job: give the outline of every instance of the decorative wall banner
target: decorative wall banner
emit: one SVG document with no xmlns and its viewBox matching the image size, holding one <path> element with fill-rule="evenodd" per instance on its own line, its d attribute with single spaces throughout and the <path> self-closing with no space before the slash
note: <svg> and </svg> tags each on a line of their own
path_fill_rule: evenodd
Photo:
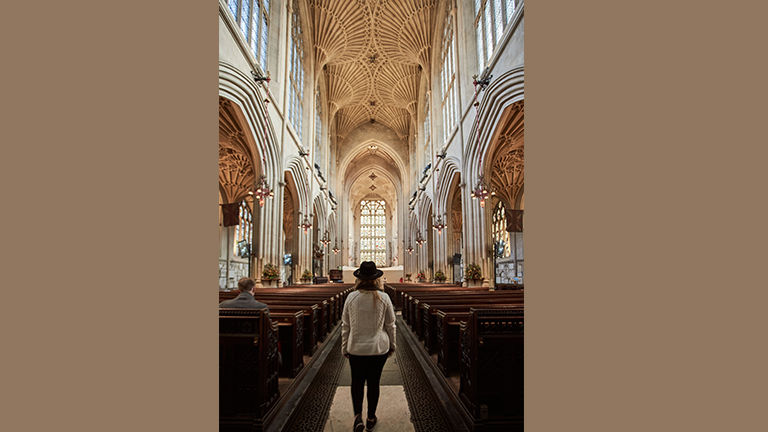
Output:
<svg viewBox="0 0 768 432">
<path fill-rule="evenodd" d="M 223 219 L 223 223 L 222 224 L 224 227 L 235 226 L 239 225 L 240 220 L 239 215 L 239 203 L 230 203 L 228 204 L 221 204 Z"/>
</svg>

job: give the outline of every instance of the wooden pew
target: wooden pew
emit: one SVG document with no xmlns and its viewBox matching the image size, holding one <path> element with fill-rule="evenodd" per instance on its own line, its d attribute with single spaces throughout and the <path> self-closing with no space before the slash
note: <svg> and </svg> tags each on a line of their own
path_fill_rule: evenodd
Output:
<svg viewBox="0 0 768 432">
<path fill-rule="evenodd" d="M 385 283 L 384 288 L 385 292 L 390 295 L 391 299 L 396 310 L 402 309 L 402 294 L 406 292 L 422 290 L 430 290 L 439 288 L 452 289 L 463 288 L 455 284 L 437 284 L 415 283 Z"/>
<path fill-rule="evenodd" d="M 469 320 L 469 311 L 471 308 L 478 309 L 510 309 L 523 310 L 523 304 L 500 304 L 498 305 L 481 305 L 465 306 L 454 308 L 445 307 L 441 310 L 437 310 L 435 314 L 434 337 L 433 341 L 432 352 L 437 352 L 437 365 L 444 375 L 448 376 L 458 370 L 460 355 L 459 341 L 460 333 L 460 324 Z"/>
<path fill-rule="evenodd" d="M 291 312 L 279 312 L 271 311 L 270 316 L 272 320 L 278 323 L 279 333 L 279 347 L 282 358 L 282 363 L 279 371 L 279 375 L 285 377 L 294 378 L 301 370 L 304 366 L 303 354 L 304 354 L 304 315 L 302 310 Z"/>
<path fill-rule="evenodd" d="M 332 325 L 340 319 L 341 311 L 336 309 L 342 306 L 341 302 L 348 292 L 348 287 L 341 287 L 335 286 L 330 289 L 316 289 L 301 287 L 296 289 L 284 288 L 269 290 L 259 290 L 255 293 L 259 300 L 267 304 L 272 311 L 282 311 L 274 313 L 273 317 L 285 317 L 280 321 L 281 352 L 283 356 L 283 364 L 279 375 L 294 378 L 304 365 L 302 354 L 312 355 L 317 348 L 317 344 Z M 330 309 L 324 308 L 329 302 L 325 299 L 331 294 Z M 321 303 L 312 303 L 319 299 Z"/>
<path fill-rule="evenodd" d="M 464 295 L 486 293 L 492 292 L 486 287 L 441 287 L 425 289 L 423 288 L 403 290 L 399 293 L 401 300 L 399 301 L 401 305 L 403 316 L 407 323 L 411 324 L 411 318 L 414 312 L 414 306 L 413 301 L 417 298 L 440 294 L 449 295 L 455 295 L 459 294 Z"/>
<path fill-rule="evenodd" d="M 241 309 L 219 309 L 219 387 L 219 416 L 220 430 L 264 430 L 266 416 L 279 398 L 278 379 L 278 326 L 268 318 L 267 310 Z"/>
<path fill-rule="evenodd" d="M 301 312 L 303 320 L 303 339 L 302 343 L 303 349 L 303 353 L 310 356 L 314 354 L 319 341 L 320 321 L 320 310 L 318 304 L 308 305 L 303 305 L 273 303 L 268 305 L 271 312 L 282 313 L 292 313 Z"/>
<path fill-rule="evenodd" d="M 448 307 L 487 304 L 487 305 L 512 303 L 513 304 L 522 304 L 524 299 L 522 293 L 512 292 L 489 292 L 491 293 L 455 296 L 423 297 L 416 302 L 413 318 L 413 326 L 415 331 L 420 339 L 425 340 L 428 345 L 432 342 L 427 332 L 434 334 L 433 328 L 434 326 L 434 312 L 444 306 Z"/>
<path fill-rule="evenodd" d="M 467 321 L 460 324 L 461 356 L 459 397 L 475 419 L 475 424 L 485 431 L 523 431 L 524 385 L 524 313 L 521 309 L 483 309 L 471 308 Z"/>
<path fill-rule="evenodd" d="M 435 304 L 456 304 L 457 300 L 461 304 L 467 304 L 476 299 L 482 302 L 502 301 L 506 298 L 523 298 L 523 294 L 519 292 L 499 291 L 477 291 L 473 292 L 463 291 L 457 291 L 452 293 L 428 294 L 423 293 L 411 295 L 409 294 L 406 300 L 406 310 L 408 310 L 407 322 L 422 338 L 420 327 L 423 319 L 421 311 L 423 303 L 428 302 Z"/>
</svg>

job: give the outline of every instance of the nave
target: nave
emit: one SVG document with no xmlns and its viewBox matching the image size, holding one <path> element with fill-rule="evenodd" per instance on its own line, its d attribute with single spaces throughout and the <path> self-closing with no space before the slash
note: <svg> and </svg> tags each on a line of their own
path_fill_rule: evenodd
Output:
<svg viewBox="0 0 768 432">
<path fill-rule="evenodd" d="M 221 431 L 294 431 L 351 430 L 349 367 L 339 345 L 339 323 L 344 302 L 352 292 L 353 271 L 367 261 L 383 271 L 384 288 L 397 311 L 398 349 L 385 365 L 380 422 L 374 430 L 461 431 L 522 431 L 522 372 L 525 178 L 524 2 L 519 0 L 221 0 L 219 7 L 219 226 L 218 285 L 220 301 L 231 297 L 241 277 L 255 281 L 255 299 L 269 306 L 270 313 L 220 310 L 220 361 Z"/>
<path fill-rule="evenodd" d="M 455 285 L 411 284 L 385 284 L 386 292 L 397 306 L 397 351 L 387 360 L 382 377 L 376 431 L 522 431 L 523 289 L 497 290 L 478 287 L 460 290 Z M 220 313 L 220 431 L 339 431 L 352 429 L 349 362 L 340 354 L 340 308 L 351 287 L 329 285 L 316 287 L 281 288 L 285 294 L 255 292 L 256 299 L 267 302 L 272 311 L 268 320 L 264 311 L 222 309 Z M 285 309 L 296 309 L 287 321 Z"/>
</svg>

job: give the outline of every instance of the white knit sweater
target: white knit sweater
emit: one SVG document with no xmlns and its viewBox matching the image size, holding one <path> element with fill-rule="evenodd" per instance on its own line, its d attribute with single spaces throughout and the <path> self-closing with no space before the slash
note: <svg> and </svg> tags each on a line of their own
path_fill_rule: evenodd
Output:
<svg viewBox="0 0 768 432">
<path fill-rule="evenodd" d="M 396 336 L 395 311 L 389 296 L 383 292 L 370 290 L 358 290 L 348 294 L 343 308 L 342 319 L 342 354 L 364 355 L 381 355 L 396 348 Z"/>
</svg>

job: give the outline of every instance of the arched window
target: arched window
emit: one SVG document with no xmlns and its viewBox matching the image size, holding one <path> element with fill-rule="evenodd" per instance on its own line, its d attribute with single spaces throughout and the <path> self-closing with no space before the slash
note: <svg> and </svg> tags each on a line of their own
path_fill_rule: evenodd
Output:
<svg viewBox="0 0 768 432">
<path fill-rule="evenodd" d="M 453 15 L 449 14 L 447 18 L 443 36 L 441 81 L 442 97 L 443 133 L 443 138 L 446 142 L 456 124 L 456 115 L 458 103 L 457 98 L 455 71 L 454 48 L 454 36 Z"/>
<path fill-rule="evenodd" d="M 321 115 L 321 103 L 319 91 L 316 96 L 315 119 L 315 164 L 322 168 L 321 170 L 325 168 L 325 153 L 324 148 L 322 144 L 322 139 L 323 135 Z"/>
<path fill-rule="evenodd" d="M 249 47 L 257 62 L 261 67 L 262 71 L 266 71 L 267 45 L 268 32 L 270 21 L 270 0 L 228 0 L 229 9 L 238 24 L 243 35 Z"/>
<path fill-rule="evenodd" d="M 482 72 L 490 60 L 498 43 L 502 36 L 507 26 L 511 21 L 520 5 L 521 0 L 475 0 L 475 23 L 479 64 L 479 70 Z"/>
<path fill-rule="evenodd" d="M 427 93 L 425 99 L 425 117 L 424 126 L 425 148 L 428 148 L 431 138 L 431 124 L 430 95 L 431 94 Z"/>
<path fill-rule="evenodd" d="M 505 207 L 501 201 L 499 201 L 494 209 L 492 223 L 492 228 L 495 252 L 499 258 L 511 257 L 511 252 L 510 236 L 507 229 L 506 211 Z"/>
<path fill-rule="evenodd" d="M 299 5 L 297 1 L 294 1 L 291 19 L 291 43 L 289 57 L 290 62 L 289 67 L 289 96 L 288 117 L 300 140 L 302 133 L 302 116 L 303 112 L 302 105 L 304 77 L 303 61 L 304 57 L 303 44 L 303 38 L 299 12 Z"/>
<path fill-rule="evenodd" d="M 361 261 L 374 261 L 377 266 L 384 266 L 386 257 L 386 228 L 385 201 L 381 200 L 361 200 L 361 206 L 360 241 Z"/>
<path fill-rule="evenodd" d="M 244 199 L 240 204 L 239 209 L 239 223 L 236 229 L 235 233 L 234 252 L 237 256 L 244 257 L 248 256 L 249 246 L 252 241 L 252 214 L 250 208 Z"/>
</svg>

